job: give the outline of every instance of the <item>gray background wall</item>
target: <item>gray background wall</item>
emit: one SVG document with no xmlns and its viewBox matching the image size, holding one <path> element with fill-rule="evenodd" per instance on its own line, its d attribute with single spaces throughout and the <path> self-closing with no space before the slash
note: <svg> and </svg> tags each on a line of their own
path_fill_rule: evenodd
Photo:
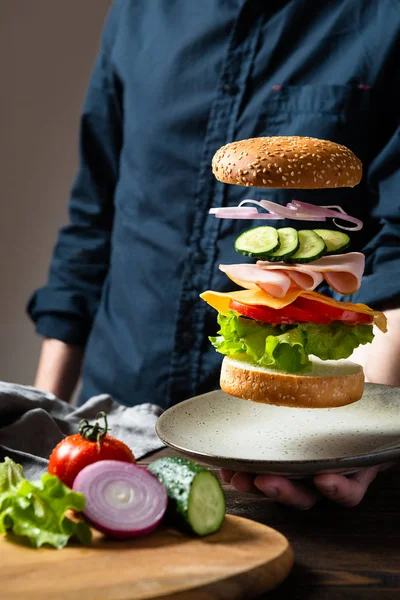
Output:
<svg viewBox="0 0 400 600">
<path fill-rule="evenodd" d="M 77 136 L 79 116 L 89 76 L 97 50 L 102 26 L 110 0 L 0 0 L 0 204 L 1 208 L 0 229 L 0 380 L 31 384 L 33 380 L 38 357 L 40 341 L 25 313 L 26 302 L 32 290 L 45 282 L 50 255 L 58 229 L 66 220 L 68 195 L 77 165 Z"/>
</svg>

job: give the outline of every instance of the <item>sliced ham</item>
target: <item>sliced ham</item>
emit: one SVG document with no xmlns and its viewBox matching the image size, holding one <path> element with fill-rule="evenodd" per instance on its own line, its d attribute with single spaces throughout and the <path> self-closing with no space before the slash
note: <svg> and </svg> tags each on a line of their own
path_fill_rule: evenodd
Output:
<svg viewBox="0 0 400 600">
<path fill-rule="evenodd" d="M 330 286 L 337 292 L 345 295 L 354 293 L 359 289 L 365 265 L 365 258 L 362 253 L 354 252 L 341 255 L 334 255 L 326 256 L 305 265 L 298 264 L 288 265 L 282 262 L 276 263 L 272 263 L 265 261 L 257 261 L 256 267 L 269 272 L 273 271 L 283 272 L 291 276 L 294 281 L 303 289 L 315 289 L 303 286 L 310 283 L 311 274 L 321 274 Z"/>
<path fill-rule="evenodd" d="M 323 274 L 316 271 L 309 270 L 303 269 L 305 270 L 298 271 L 294 269 L 290 270 L 286 270 L 284 271 L 292 280 L 297 286 L 304 290 L 310 291 L 315 289 L 324 279 Z"/>
<path fill-rule="evenodd" d="M 285 297 L 291 285 L 291 278 L 281 270 L 272 271 L 261 269 L 254 264 L 244 264 L 223 265 L 219 265 L 220 270 L 227 274 L 230 279 L 245 289 L 256 289 L 260 288 L 272 296 L 279 298 Z"/>
</svg>

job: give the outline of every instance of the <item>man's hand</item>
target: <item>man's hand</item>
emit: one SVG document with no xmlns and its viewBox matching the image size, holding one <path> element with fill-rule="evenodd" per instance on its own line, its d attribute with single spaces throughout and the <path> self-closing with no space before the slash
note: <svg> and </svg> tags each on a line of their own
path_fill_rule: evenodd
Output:
<svg viewBox="0 0 400 600">
<path fill-rule="evenodd" d="M 302 510 L 310 509 L 323 496 L 344 506 L 353 507 L 360 503 L 371 483 L 382 468 L 380 465 L 358 471 L 355 475 L 346 476 L 335 474 L 325 474 L 314 477 L 312 486 L 305 485 L 297 480 L 290 480 L 280 476 L 268 475 L 254 475 L 226 470 L 221 470 L 221 478 L 225 483 L 229 483 L 238 490 L 244 492 L 262 492 L 269 498 L 286 505 Z"/>
<path fill-rule="evenodd" d="M 375 336 L 373 342 L 370 344 L 363 345 L 356 349 L 349 359 L 363 366 L 365 375 L 366 382 L 379 383 L 387 385 L 400 386 L 400 308 L 383 311 L 387 318 L 387 325 L 388 331 L 383 333 L 375 328 L 374 332 Z"/>
</svg>

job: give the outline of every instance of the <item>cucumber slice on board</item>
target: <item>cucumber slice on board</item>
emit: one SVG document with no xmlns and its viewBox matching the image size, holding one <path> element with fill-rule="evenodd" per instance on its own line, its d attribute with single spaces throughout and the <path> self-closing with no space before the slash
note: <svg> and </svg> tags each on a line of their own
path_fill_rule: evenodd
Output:
<svg viewBox="0 0 400 600">
<path fill-rule="evenodd" d="M 291 256 L 296 253 L 299 248 L 299 238 L 298 233 L 295 229 L 290 227 L 277 229 L 280 245 L 279 249 L 266 257 L 266 260 L 273 262 L 284 261 Z"/>
<path fill-rule="evenodd" d="M 235 250 L 240 254 L 256 258 L 264 258 L 279 249 L 280 243 L 277 229 L 269 226 L 261 226 L 243 232 L 236 240 L 235 245 Z"/>
<path fill-rule="evenodd" d="M 316 229 L 312 230 L 324 239 L 327 249 L 327 254 L 334 254 L 342 252 L 347 249 L 350 245 L 350 238 L 348 234 L 336 230 Z"/>
<path fill-rule="evenodd" d="M 157 460 L 149 465 L 148 470 L 155 475 L 166 488 L 169 499 L 174 515 L 185 528 L 200 536 L 212 534 L 219 530 L 224 520 L 225 514 L 225 498 L 220 484 L 217 478 L 212 472 L 192 461 L 178 457 L 166 457 Z"/>
<path fill-rule="evenodd" d="M 326 245 L 324 239 L 312 230 L 299 230 L 298 233 L 300 246 L 298 250 L 289 258 L 285 260 L 285 262 L 302 264 L 314 261 L 326 254 Z"/>
</svg>

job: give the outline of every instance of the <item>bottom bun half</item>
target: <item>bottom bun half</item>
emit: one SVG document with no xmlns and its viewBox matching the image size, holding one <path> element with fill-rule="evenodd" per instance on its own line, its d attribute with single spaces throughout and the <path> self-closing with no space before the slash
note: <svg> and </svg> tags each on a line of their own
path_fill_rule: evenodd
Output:
<svg viewBox="0 0 400 600">
<path fill-rule="evenodd" d="M 355 402 L 362 397 L 364 389 L 364 373 L 361 366 L 346 360 L 328 361 L 313 360 L 311 370 L 300 374 L 290 374 L 226 357 L 224 357 L 221 368 L 220 381 L 221 389 L 232 396 L 260 403 L 305 408 L 329 408 L 342 406 Z"/>
</svg>

